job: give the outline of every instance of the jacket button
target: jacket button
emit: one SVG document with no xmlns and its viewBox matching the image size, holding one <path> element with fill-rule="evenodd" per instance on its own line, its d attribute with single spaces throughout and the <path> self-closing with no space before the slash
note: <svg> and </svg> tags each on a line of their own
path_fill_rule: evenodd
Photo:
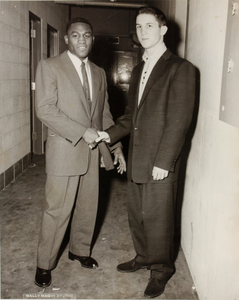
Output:
<svg viewBox="0 0 239 300">
<path fill-rule="evenodd" d="M 137 129 L 139 128 L 135 127 L 135 131 L 139 130 Z"/>
</svg>

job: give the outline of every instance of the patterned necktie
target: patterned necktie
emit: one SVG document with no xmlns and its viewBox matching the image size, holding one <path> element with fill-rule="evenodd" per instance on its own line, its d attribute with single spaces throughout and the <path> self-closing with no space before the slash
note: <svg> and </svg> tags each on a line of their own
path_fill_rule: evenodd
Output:
<svg viewBox="0 0 239 300">
<path fill-rule="evenodd" d="M 85 63 L 83 61 L 81 65 L 81 69 L 83 80 L 83 87 L 86 98 L 88 102 L 89 106 L 91 106 L 91 102 L 90 93 L 89 83 L 85 67 Z"/>
</svg>

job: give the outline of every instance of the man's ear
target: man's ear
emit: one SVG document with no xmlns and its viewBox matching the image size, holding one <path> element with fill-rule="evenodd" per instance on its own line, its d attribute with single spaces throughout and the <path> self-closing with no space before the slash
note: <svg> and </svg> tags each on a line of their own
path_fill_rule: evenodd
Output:
<svg viewBox="0 0 239 300">
<path fill-rule="evenodd" d="M 168 29 L 169 28 L 165 25 L 161 26 L 161 34 L 163 37 L 166 33 Z"/>
<path fill-rule="evenodd" d="M 68 36 L 66 35 L 65 34 L 64 39 L 66 44 L 68 45 Z"/>
<path fill-rule="evenodd" d="M 93 36 L 92 44 L 94 44 L 95 36 Z"/>
</svg>

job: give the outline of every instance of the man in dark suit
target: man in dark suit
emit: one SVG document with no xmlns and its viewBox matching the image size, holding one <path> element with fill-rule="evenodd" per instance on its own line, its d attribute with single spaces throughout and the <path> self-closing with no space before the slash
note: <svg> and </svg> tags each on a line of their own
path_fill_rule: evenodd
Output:
<svg viewBox="0 0 239 300">
<path fill-rule="evenodd" d="M 129 224 L 136 253 L 136 257 L 130 261 L 116 266 L 119 272 L 133 272 L 143 268 L 151 270 L 151 277 L 144 293 L 149 297 L 155 297 L 163 293 L 166 284 L 175 271 L 173 255 L 175 205 L 180 154 L 192 117 L 195 98 L 195 68 L 191 63 L 174 55 L 166 48 L 163 38 L 167 31 L 165 14 L 157 8 L 147 6 L 139 9 L 136 19 L 136 30 L 139 41 L 144 49 L 143 61 L 133 69 L 128 96 L 128 105 L 123 116 L 118 119 L 115 125 L 104 132 L 98 132 L 100 136 L 95 142 L 105 141 L 112 144 L 130 132 L 130 137 L 127 172 L 129 181 L 128 192 L 128 212 Z"/>
<path fill-rule="evenodd" d="M 94 40 L 92 25 L 86 20 L 82 18 L 74 18 L 67 25 L 66 29 L 65 42 L 68 46 L 68 50 L 59 56 L 40 61 L 37 69 L 36 80 L 36 112 L 38 117 L 48 128 L 48 134 L 46 148 L 46 171 L 47 175 L 45 208 L 43 213 L 42 224 L 39 240 L 35 284 L 41 287 L 48 287 L 51 283 L 51 270 L 56 266 L 58 252 L 68 225 L 74 204 L 75 204 L 71 226 L 71 230 L 69 246 L 69 259 L 79 261 L 84 268 L 98 268 L 98 262 L 91 257 L 90 250 L 98 206 L 98 188 L 100 153 L 103 158 L 103 162 L 107 170 L 114 168 L 108 146 L 104 143 L 98 146 L 93 143 L 98 135 L 96 130 L 105 130 L 114 124 L 109 108 L 108 102 L 106 78 L 104 70 L 98 67 L 87 59 Z M 111 148 L 115 155 L 114 164 L 119 163 L 118 172 L 122 173 L 125 169 L 125 163 L 120 143 Z"/>
</svg>

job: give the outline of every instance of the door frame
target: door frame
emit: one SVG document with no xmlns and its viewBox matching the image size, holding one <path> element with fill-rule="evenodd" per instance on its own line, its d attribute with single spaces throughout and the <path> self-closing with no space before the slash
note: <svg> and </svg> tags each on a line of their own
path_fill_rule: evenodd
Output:
<svg viewBox="0 0 239 300">
<path fill-rule="evenodd" d="M 31 127 L 31 153 L 36 154 L 40 154 L 44 153 L 43 144 L 42 137 L 43 139 L 43 125 L 41 121 L 37 118 L 35 110 L 35 77 L 37 65 L 41 58 L 42 49 L 41 44 L 42 46 L 41 39 L 41 19 L 33 13 L 29 11 L 29 34 L 30 48 L 29 46 L 30 58 L 30 115 L 31 123 L 30 121 Z"/>
</svg>

